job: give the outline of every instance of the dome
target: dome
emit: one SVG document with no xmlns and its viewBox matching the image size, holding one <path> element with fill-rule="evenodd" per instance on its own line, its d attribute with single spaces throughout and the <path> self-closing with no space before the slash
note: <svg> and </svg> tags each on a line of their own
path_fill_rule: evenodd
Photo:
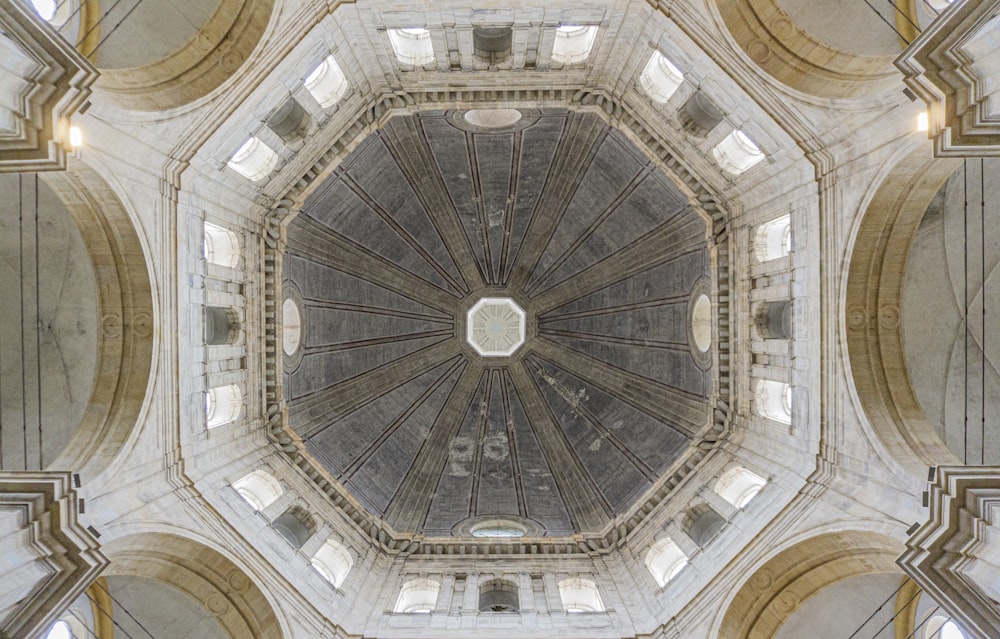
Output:
<svg viewBox="0 0 1000 639">
<path fill-rule="evenodd" d="M 705 351 L 707 342 L 689 343 L 689 315 L 709 327 L 705 294 L 692 295 L 711 275 L 705 223 L 676 184 L 623 135 L 595 115 L 552 110 L 525 113 L 506 129 L 481 129 L 457 112 L 436 111 L 395 117 L 368 138 L 314 191 L 290 225 L 283 265 L 284 280 L 302 292 L 308 339 L 301 363 L 289 371 L 285 388 L 290 424 L 312 461 L 396 531 L 445 536 L 468 518 L 513 516 L 529 519 L 547 536 L 599 531 L 609 520 L 626 512 L 674 466 L 709 425 L 712 370 L 691 350 Z M 688 309 L 695 299 L 702 300 L 699 313 Z"/>
</svg>

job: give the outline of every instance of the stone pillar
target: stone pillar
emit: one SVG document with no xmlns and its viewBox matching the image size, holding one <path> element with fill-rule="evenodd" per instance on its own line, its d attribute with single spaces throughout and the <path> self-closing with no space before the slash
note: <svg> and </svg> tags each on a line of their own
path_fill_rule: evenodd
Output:
<svg viewBox="0 0 1000 639">
<path fill-rule="evenodd" d="M 437 601 L 435 605 L 434 612 L 439 613 L 448 613 L 450 610 L 454 593 L 455 577 L 449 574 L 441 577 Z"/>
</svg>

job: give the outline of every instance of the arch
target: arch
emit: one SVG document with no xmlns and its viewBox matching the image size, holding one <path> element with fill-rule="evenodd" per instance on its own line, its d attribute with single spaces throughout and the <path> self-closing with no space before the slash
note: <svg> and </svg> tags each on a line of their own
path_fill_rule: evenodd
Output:
<svg viewBox="0 0 1000 639">
<path fill-rule="evenodd" d="M 734 175 L 740 175 L 764 160 L 765 155 L 749 137 L 742 130 L 735 130 L 712 148 L 712 155 L 722 169 Z"/>
<path fill-rule="evenodd" d="M 792 418 L 792 396 L 790 384 L 771 380 L 757 380 L 755 395 L 755 410 L 760 416 L 785 424 L 791 424 Z"/>
<path fill-rule="evenodd" d="M 956 160 L 937 160 L 930 157 L 924 145 L 899 161 L 878 187 L 857 227 L 850 252 L 843 316 L 851 375 L 858 399 L 877 437 L 899 463 L 913 473 L 923 476 L 927 466 L 958 462 L 926 418 L 910 382 L 905 359 L 900 318 L 905 271 L 910 247 L 928 205 L 960 162 Z"/>
<path fill-rule="evenodd" d="M 645 557 L 645 565 L 661 588 L 676 576 L 688 563 L 688 557 L 670 537 L 664 537 L 651 546 Z"/>
<path fill-rule="evenodd" d="M 643 91 L 655 102 L 661 104 L 666 104 L 682 83 L 684 79 L 684 75 L 668 58 L 658 51 L 653 51 L 639 78 L 639 84 Z"/>
<path fill-rule="evenodd" d="M 238 265 L 240 256 L 240 242 L 236 234 L 232 231 L 208 222 L 203 222 L 203 257 L 210 263 L 229 268 L 234 268 Z"/>
<path fill-rule="evenodd" d="M 803 602 L 824 588 L 844 579 L 860 575 L 886 573 L 901 573 L 894 560 L 904 548 L 900 542 L 886 535 L 861 530 L 822 534 L 802 541 L 780 552 L 762 565 L 744 582 L 728 606 L 722 621 L 718 635 L 719 639 L 747 639 L 759 637 L 773 637 L 779 628 Z"/>
<path fill-rule="evenodd" d="M 479 590 L 479 612 L 518 612 L 519 608 L 518 586 L 512 581 L 498 578 L 481 583 Z"/>
<path fill-rule="evenodd" d="M 210 388 L 206 393 L 206 426 L 211 429 L 237 420 L 242 412 L 242 392 L 238 386 L 234 384 Z"/>
<path fill-rule="evenodd" d="M 311 559 L 312 566 L 329 582 L 337 588 L 341 586 L 353 567 L 353 557 L 347 548 L 341 543 L 333 539 L 327 539 Z"/>
<path fill-rule="evenodd" d="M 706 503 L 701 503 L 686 511 L 684 520 L 683 531 L 700 547 L 704 548 L 726 525 L 726 520 Z"/>
<path fill-rule="evenodd" d="M 564 64 L 575 64 L 585 62 L 589 57 L 595 41 L 598 29 L 597 25 L 565 25 L 557 27 L 551 55 L 552 61 Z"/>
<path fill-rule="evenodd" d="M 304 86 L 317 102 L 322 109 L 329 109 L 342 99 L 350 87 L 346 76 L 332 55 L 324 59 L 304 80 Z"/>
<path fill-rule="evenodd" d="M 561 601 L 564 609 L 568 612 L 603 612 L 605 608 L 595 581 L 582 578 L 568 578 L 557 582 Z"/>
<path fill-rule="evenodd" d="M 214 617 L 230 637 L 258 637 L 262 639 L 281 639 L 282 633 L 274 611 L 263 592 L 242 569 L 217 551 L 195 541 L 164 533 L 147 532 L 125 536 L 108 542 L 102 549 L 112 561 L 104 575 L 148 578 L 167 585 L 199 601 Z"/>
<path fill-rule="evenodd" d="M 791 250 L 791 216 L 786 214 L 758 226 L 754 235 L 754 252 L 758 261 L 765 262 L 787 256 Z"/>
<path fill-rule="evenodd" d="M 742 467 L 736 466 L 723 473 L 714 484 L 713 490 L 724 499 L 737 508 L 743 508 L 757 495 L 767 483 L 765 479 Z"/>
<path fill-rule="evenodd" d="M 754 315 L 754 324 L 762 339 L 791 339 L 793 335 L 793 302 L 789 300 L 780 300 L 782 301 L 764 302 L 760 303 Z"/>
<path fill-rule="evenodd" d="M 421 66 L 432 63 L 434 59 L 433 45 L 429 31 L 424 28 L 403 28 L 399 29 L 388 29 L 387 33 L 395 56 L 400 63 L 413 66 Z"/>
<path fill-rule="evenodd" d="M 67 171 L 39 173 L 39 177 L 61 201 L 75 221 L 93 264 L 98 285 L 100 327 L 98 337 L 96 368 L 90 397 L 82 418 L 69 442 L 48 468 L 72 468 L 77 471 L 89 466 L 103 468 L 118 452 L 139 420 L 150 378 L 154 338 L 154 311 L 150 278 L 145 256 L 136 228 L 126 208 L 107 182 L 92 169 L 76 158 L 67 158 Z"/>
<path fill-rule="evenodd" d="M 822 43 L 804 30 L 779 6 L 778 0 L 716 0 L 715 5 L 728 31 L 745 53 L 766 72 L 789 87 L 805 93 L 823 97 L 844 98 L 868 95 L 892 89 L 898 81 L 892 62 L 894 55 L 861 55 L 844 51 Z"/>
<path fill-rule="evenodd" d="M 261 511 L 280 497 L 285 490 L 274 476 L 263 470 L 258 469 L 233 482 L 232 486 L 241 496 L 247 502 L 257 511 Z"/>
<path fill-rule="evenodd" d="M 435 609 L 440 588 L 440 582 L 430 579 L 414 579 L 406 582 L 401 587 L 399 596 L 394 607 L 394 613 L 428 613 Z"/>
<path fill-rule="evenodd" d="M 268 178 L 278 165 L 280 158 L 276 152 L 256 137 L 252 136 L 243 143 L 227 162 L 227 166 L 245 178 L 253 182 L 259 182 Z"/>
<path fill-rule="evenodd" d="M 231 307 L 206 306 L 204 312 L 204 336 L 206 345 L 224 345 L 235 344 L 239 339 L 241 327 L 238 311 Z"/>
<path fill-rule="evenodd" d="M 124 68 L 108 68 L 97 60 L 102 74 L 96 83 L 114 100 L 125 108 L 140 111 L 166 110 L 182 106 L 218 90 L 242 65 L 248 59 L 260 40 L 270 21 L 274 0 L 221 0 L 215 10 L 197 29 L 196 35 L 171 53 L 155 61 L 139 66 Z M 105 42 L 101 51 L 116 50 L 114 42 Z M 141 38 L 143 33 L 132 35 Z"/>
<path fill-rule="evenodd" d="M 316 532 L 317 526 L 314 516 L 301 506 L 293 505 L 272 522 L 272 527 L 296 549 L 301 549 L 309 539 Z"/>
<path fill-rule="evenodd" d="M 700 138 L 704 138 L 724 120 L 724 114 L 708 96 L 699 89 L 694 92 L 685 102 L 681 109 L 677 112 L 677 116 L 683 130 L 691 135 Z"/>
</svg>

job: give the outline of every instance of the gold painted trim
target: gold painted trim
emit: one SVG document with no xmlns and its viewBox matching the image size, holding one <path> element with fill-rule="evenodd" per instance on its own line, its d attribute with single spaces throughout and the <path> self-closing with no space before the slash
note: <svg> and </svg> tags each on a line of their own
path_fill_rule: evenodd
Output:
<svg viewBox="0 0 1000 639">
<path fill-rule="evenodd" d="M 77 50 L 87 58 L 91 63 L 95 62 L 97 46 L 100 40 L 100 9 L 99 0 L 80 0 L 80 12 L 79 19 L 80 29 L 76 46 Z"/>
<path fill-rule="evenodd" d="M 94 623 L 93 632 L 96 639 L 114 639 L 113 603 L 110 596 L 106 579 L 99 576 L 95 581 L 85 592 L 90 601 Z"/>
<path fill-rule="evenodd" d="M 904 49 L 918 36 L 920 32 L 915 0 L 895 0 L 895 22 L 897 30 L 902 35 L 901 40 L 901 48 Z"/>
<path fill-rule="evenodd" d="M 904 580 L 896 598 L 894 612 L 894 639 L 911 639 L 915 628 L 917 608 L 922 591 L 918 584 L 907 576 Z"/>
</svg>

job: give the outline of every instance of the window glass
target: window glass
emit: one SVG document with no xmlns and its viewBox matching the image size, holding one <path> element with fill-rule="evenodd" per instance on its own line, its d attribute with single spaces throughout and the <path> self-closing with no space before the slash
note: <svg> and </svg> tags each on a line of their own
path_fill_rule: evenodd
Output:
<svg viewBox="0 0 1000 639">
<path fill-rule="evenodd" d="M 261 181 L 268 177 L 278 165 L 279 157 L 277 153 L 256 137 L 250 137 L 233 155 L 227 165 L 242 176 L 252 181 Z"/>
<path fill-rule="evenodd" d="M 584 62 L 589 56 L 595 40 L 598 27 L 594 26 L 565 25 L 557 28 L 551 56 L 553 61 L 565 64 L 572 64 Z"/>
<path fill-rule="evenodd" d="M 420 66 L 434 62 L 434 55 L 430 32 L 424 28 L 404 28 L 400 29 L 387 29 L 388 35 L 393 49 L 398 61 L 404 64 Z"/>
<path fill-rule="evenodd" d="M 331 107 L 339 101 L 347 92 L 349 85 L 346 77 L 334 58 L 330 55 L 322 62 L 305 78 L 304 85 L 323 109 Z"/>
<path fill-rule="evenodd" d="M 683 74 L 675 65 L 658 51 L 654 51 L 641 73 L 639 81 L 644 92 L 654 101 L 662 104 L 667 102 L 683 82 Z"/>
<path fill-rule="evenodd" d="M 721 167 L 726 171 L 735 175 L 739 175 L 762 161 L 765 156 L 751 139 L 739 130 L 735 130 L 718 144 L 712 151 L 714 157 Z"/>
</svg>

